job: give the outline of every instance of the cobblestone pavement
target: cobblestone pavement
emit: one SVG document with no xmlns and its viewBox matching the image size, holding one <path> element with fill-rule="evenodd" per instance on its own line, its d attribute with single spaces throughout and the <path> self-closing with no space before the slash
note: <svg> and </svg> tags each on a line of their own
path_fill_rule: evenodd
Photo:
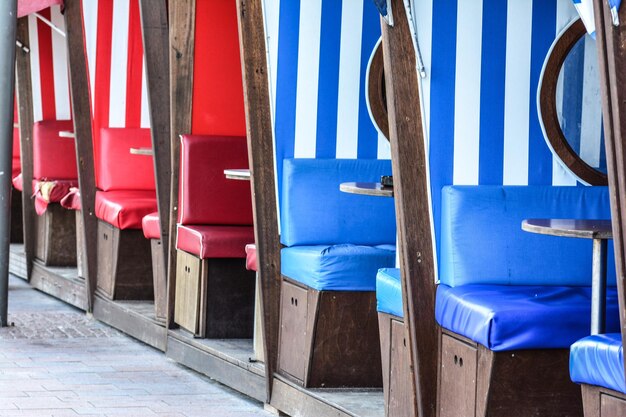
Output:
<svg viewBox="0 0 626 417">
<path fill-rule="evenodd" d="M 0 416 L 56 416 L 194 416 L 223 417 L 268 416 L 260 404 L 228 388 L 170 361 L 161 353 L 124 335 L 117 331 L 88 317 L 83 313 L 31 288 L 22 280 L 11 276 L 9 300 L 9 321 L 14 323 L 13 327 L 0 329 Z"/>
</svg>

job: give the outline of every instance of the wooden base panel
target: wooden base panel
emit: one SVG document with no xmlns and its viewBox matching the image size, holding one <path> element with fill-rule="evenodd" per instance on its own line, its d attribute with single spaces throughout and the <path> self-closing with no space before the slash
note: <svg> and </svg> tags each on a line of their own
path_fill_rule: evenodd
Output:
<svg viewBox="0 0 626 417">
<path fill-rule="evenodd" d="M 22 192 L 13 188 L 11 192 L 11 228 L 10 243 L 23 243 L 23 226 L 22 203 Z"/>
<path fill-rule="evenodd" d="M 583 417 L 581 390 L 569 379 L 569 349 L 531 350 L 521 350 L 501 352 L 494 352 L 481 345 L 454 333 L 442 330 L 440 334 L 441 342 L 439 361 L 438 417 L 474 416 L 479 417 L 516 417 L 539 416 Z"/>
<path fill-rule="evenodd" d="M 584 412 L 584 417 L 622 417 L 626 416 L 626 395 L 606 388 L 596 386 L 582 385 L 581 387 L 583 400 Z"/>
<path fill-rule="evenodd" d="M 285 414 L 291 416 L 340 417 L 380 417 L 384 414 L 383 395 L 381 391 L 371 390 L 342 390 L 325 389 L 317 390 L 305 389 L 282 377 L 276 376 L 273 381 L 273 393 L 270 405 Z"/>
<path fill-rule="evenodd" d="M 77 268 L 78 272 L 78 277 L 83 279 L 86 277 L 87 267 L 87 257 L 85 252 L 84 237 L 84 227 L 82 215 L 81 211 L 75 211 L 76 237 Z"/>
<path fill-rule="evenodd" d="M 115 301 L 97 296 L 94 299 L 94 305 L 93 314 L 95 318 L 125 333 L 130 336 L 159 350 L 165 351 L 167 344 L 167 331 L 165 327 L 165 323 L 156 319 L 154 315 L 154 304 L 150 301 Z"/>
<path fill-rule="evenodd" d="M 245 359 L 233 354 L 226 349 L 220 349 L 220 343 L 204 343 L 179 330 L 169 331 L 168 344 L 166 354 L 169 358 L 183 365 L 188 367 L 259 401 L 265 401 L 266 397 L 265 377 L 263 367 L 252 363 Z M 250 349 L 248 355 L 252 354 L 250 340 Z"/>
<path fill-rule="evenodd" d="M 55 267 L 47 266 L 35 258 L 30 281 L 31 285 L 39 290 L 79 309 L 86 311 L 87 307 L 87 298 L 85 282 L 83 279 L 79 279 L 77 273 L 77 269 L 70 267 Z"/>
<path fill-rule="evenodd" d="M 152 265 L 154 295 L 155 313 L 156 317 L 161 320 L 165 320 L 167 315 L 167 280 L 165 259 L 161 240 L 151 239 L 150 242 L 151 247 Z"/>
<path fill-rule="evenodd" d="M 417 416 L 417 407 L 415 395 L 414 377 L 410 362 L 410 353 L 406 337 L 406 330 L 403 318 L 389 314 L 378 312 L 381 353 L 383 377 L 383 388 L 385 403 L 385 417 Z"/>
<path fill-rule="evenodd" d="M 281 296 L 280 327 L 278 355 L 278 372 L 290 380 L 304 387 L 336 388 L 343 387 L 382 387 L 382 374 L 375 292 L 318 291 L 294 282 L 283 276 Z"/>
<path fill-rule="evenodd" d="M 97 277 L 97 289 L 99 294 L 105 298 L 116 300 L 154 300 L 150 243 L 143 235 L 142 230 L 121 230 L 103 221 L 99 221 L 97 247 L 98 256 Z"/>
<path fill-rule="evenodd" d="M 55 203 L 49 205 L 46 211 L 43 215 L 35 217 L 35 226 L 36 230 L 35 245 L 35 257 L 41 261 L 45 266 L 76 266 L 77 259 L 76 246 L 76 237 L 75 214 L 64 208 L 59 204 Z"/>
<path fill-rule="evenodd" d="M 10 243 L 9 266 L 9 272 L 14 275 L 21 279 L 28 280 L 26 264 L 26 258 L 24 250 L 24 244 Z"/>
<path fill-rule="evenodd" d="M 174 317 L 174 322 L 198 337 L 217 338 L 252 338 L 254 325 L 254 308 L 255 272 L 245 270 L 245 259 L 202 259 L 178 249 L 177 259 L 176 294 Z"/>
</svg>

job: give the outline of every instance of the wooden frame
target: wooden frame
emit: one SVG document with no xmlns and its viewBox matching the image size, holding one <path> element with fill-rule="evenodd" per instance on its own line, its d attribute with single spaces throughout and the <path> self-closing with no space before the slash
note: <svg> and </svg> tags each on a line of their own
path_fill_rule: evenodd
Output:
<svg viewBox="0 0 626 417">
<path fill-rule="evenodd" d="M 389 124 L 387 108 L 384 66 L 382 42 L 377 46 L 372 58 L 368 74 L 367 87 L 368 100 L 373 119 L 375 123 L 386 138 L 389 140 Z"/>
<path fill-rule="evenodd" d="M 623 417 L 626 413 L 626 395 L 621 393 L 604 388 L 595 386 L 583 385 L 582 388 L 582 394 L 585 417 Z"/>
<path fill-rule="evenodd" d="M 46 211 L 41 215 L 36 216 L 35 222 L 36 226 L 35 251 L 35 258 L 40 261 L 46 266 L 76 266 L 77 261 L 76 242 L 76 227 L 75 214 L 71 211 L 64 208 L 58 203 L 53 203 L 48 205 Z"/>
<path fill-rule="evenodd" d="M 435 301 L 435 273 L 434 254 L 431 230 L 428 186 L 427 157 L 421 115 L 416 109 L 420 108 L 418 77 L 415 64 L 416 59 L 405 9 L 402 0 L 390 0 L 395 23 L 392 28 L 381 19 L 385 76 L 393 172 L 401 277 L 405 323 L 407 328 L 412 367 L 416 370 L 415 374 L 417 410 L 420 417 L 434 417 L 437 394 L 436 384 L 431 383 L 437 379 L 437 354 L 439 350 L 439 342 L 434 313 Z"/>
<path fill-rule="evenodd" d="M 550 143 L 552 148 L 558 157 L 577 177 L 591 185 L 607 185 L 607 175 L 595 169 L 586 163 L 571 147 L 560 126 L 557 110 L 556 95 L 560 71 L 570 51 L 583 36 L 587 33 L 582 20 L 578 19 L 568 28 L 556 42 L 546 62 L 540 85 L 539 102 L 541 117 L 547 139 Z"/>
</svg>

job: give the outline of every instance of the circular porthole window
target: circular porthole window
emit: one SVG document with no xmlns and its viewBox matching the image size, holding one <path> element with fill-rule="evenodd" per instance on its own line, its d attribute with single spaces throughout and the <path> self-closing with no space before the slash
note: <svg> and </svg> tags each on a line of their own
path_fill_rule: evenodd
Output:
<svg viewBox="0 0 626 417">
<path fill-rule="evenodd" d="M 369 114 L 372 121 L 376 129 L 389 141 L 389 131 L 386 96 L 383 56 L 382 37 L 375 46 L 369 60 L 366 76 L 366 101 Z"/>
<path fill-rule="evenodd" d="M 580 18 L 570 24 L 555 41 L 550 50 L 543 69 L 538 94 L 538 110 L 545 139 L 552 151 L 564 168 L 568 170 L 582 182 L 591 185 L 607 185 L 606 159 L 602 121 L 601 100 L 598 61 L 595 40 L 588 35 Z"/>
</svg>

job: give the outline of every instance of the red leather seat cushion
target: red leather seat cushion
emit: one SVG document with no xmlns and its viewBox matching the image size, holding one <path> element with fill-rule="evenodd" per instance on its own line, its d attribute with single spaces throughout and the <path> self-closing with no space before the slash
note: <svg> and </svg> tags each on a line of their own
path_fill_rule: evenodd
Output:
<svg viewBox="0 0 626 417">
<path fill-rule="evenodd" d="M 61 206 L 67 209 L 72 210 L 82 210 L 82 205 L 79 188 L 73 186 L 66 195 L 62 198 L 60 202 Z"/>
<path fill-rule="evenodd" d="M 75 180 L 78 178 L 77 174 L 75 144 L 74 140 L 66 138 L 59 137 L 59 131 L 73 131 L 73 121 L 65 121 L 43 121 L 35 123 L 33 127 L 33 179 L 42 180 Z"/>
<path fill-rule="evenodd" d="M 12 161 L 12 178 L 15 178 L 21 171 L 20 151 L 19 132 L 19 128 L 14 128 L 13 133 L 13 138 Z"/>
<path fill-rule="evenodd" d="M 191 226 L 185 225 L 178 225 L 177 232 L 177 248 L 195 255 L 203 259 L 212 258 L 246 258 L 245 245 L 254 240 L 254 231 L 252 226 L 223 226 L 195 225 Z"/>
<path fill-rule="evenodd" d="M 147 239 L 160 239 L 160 224 L 158 212 L 153 212 L 143 217 L 142 222 L 142 227 L 144 235 Z"/>
<path fill-rule="evenodd" d="M 20 191 L 23 191 L 23 185 L 22 174 L 20 173 L 12 178 L 12 183 L 14 187 L 14 188 Z"/>
<path fill-rule="evenodd" d="M 33 180 L 33 193 L 35 200 L 35 209 L 38 215 L 43 215 L 50 203 L 58 203 L 69 193 L 71 188 L 76 187 L 78 184 L 76 180 L 65 180 L 47 181 Z"/>
<path fill-rule="evenodd" d="M 141 229 L 142 225 L 142 220 L 144 216 L 157 210 L 156 191 L 140 190 L 122 190 L 120 191 L 97 191 L 96 196 L 96 217 L 120 229 Z"/>
<path fill-rule="evenodd" d="M 149 156 L 130 154 L 130 148 L 151 148 L 150 130 L 145 128 L 102 128 L 100 137 L 99 164 L 96 181 L 98 188 L 104 191 L 123 190 L 155 190 L 153 158 Z"/>
<path fill-rule="evenodd" d="M 250 184 L 248 181 L 241 181 L 226 179 L 223 170 L 231 168 L 248 168 L 247 143 L 245 137 L 227 136 L 205 136 L 185 135 L 182 139 L 181 150 L 180 223 L 187 225 L 205 224 L 216 225 L 253 225 Z"/>
<path fill-rule="evenodd" d="M 256 245 L 254 244 L 249 244 L 245 246 L 246 256 L 246 269 L 256 271 L 258 270 L 257 265 L 257 258 Z"/>
</svg>

